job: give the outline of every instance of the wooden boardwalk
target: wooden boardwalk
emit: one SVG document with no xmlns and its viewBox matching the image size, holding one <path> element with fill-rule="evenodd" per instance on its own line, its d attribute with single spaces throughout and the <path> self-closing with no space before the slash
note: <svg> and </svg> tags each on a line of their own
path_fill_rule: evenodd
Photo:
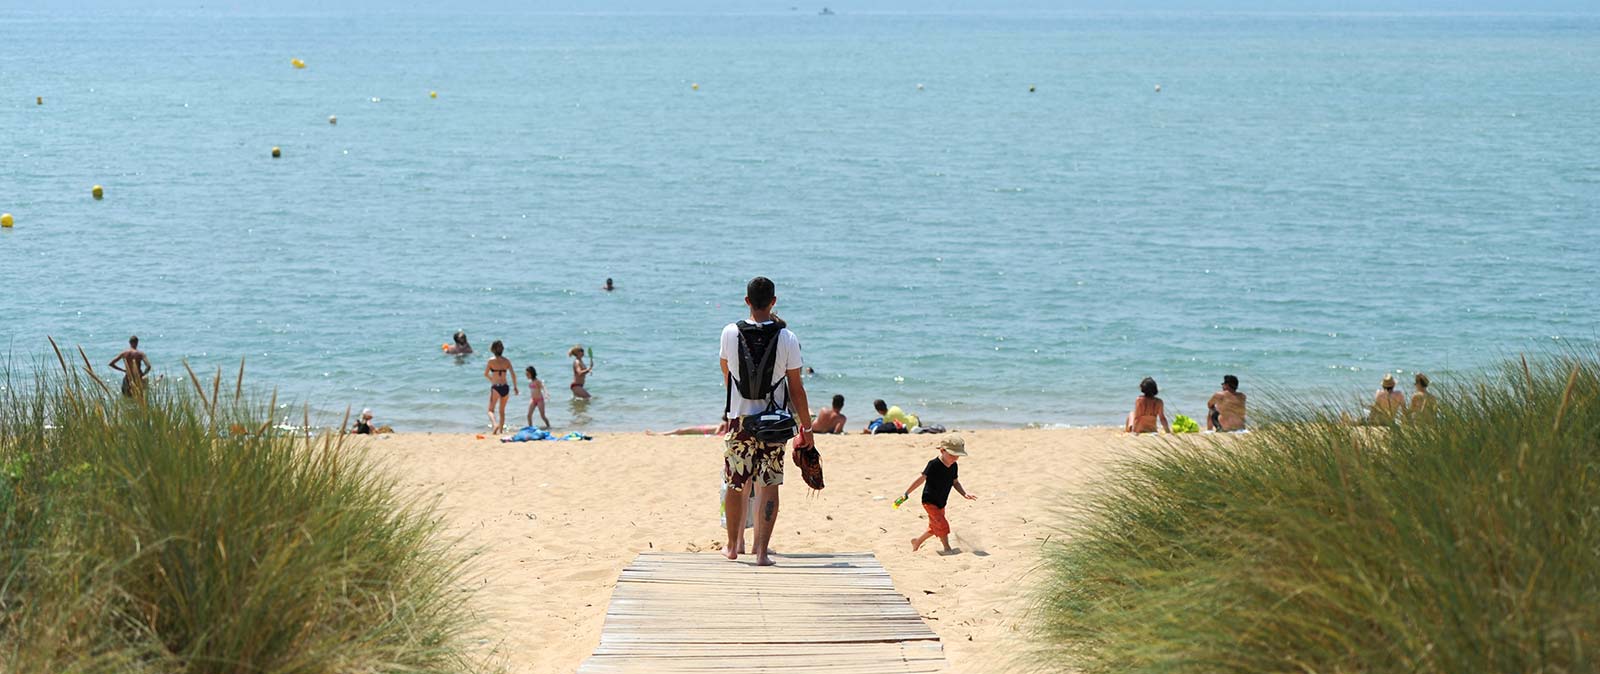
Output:
<svg viewBox="0 0 1600 674">
<path fill-rule="evenodd" d="M 622 572 L 609 606 L 599 646 L 577 671 L 581 674 L 656 672 L 675 674 L 727 672 L 857 674 L 902 674 L 944 672 L 946 666 L 941 644 L 906 598 L 896 591 L 887 572 L 871 553 L 776 555 L 779 567 L 757 568 L 744 559 L 732 563 L 718 554 L 644 553 Z"/>
</svg>

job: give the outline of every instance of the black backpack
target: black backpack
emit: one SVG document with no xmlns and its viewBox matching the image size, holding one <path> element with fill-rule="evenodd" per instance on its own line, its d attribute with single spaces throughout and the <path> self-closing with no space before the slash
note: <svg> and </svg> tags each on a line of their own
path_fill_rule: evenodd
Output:
<svg viewBox="0 0 1600 674">
<path fill-rule="evenodd" d="M 731 375 L 735 366 L 740 376 L 736 383 L 742 398 L 754 400 L 765 399 L 768 403 L 766 411 L 750 417 L 748 431 L 764 442 L 785 442 L 796 434 L 796 425 L 791 414 L 787 410 L 787 377 L 780 377 L 776 384 L 773 379 L 781 332 L 787 325 L 780 319 L 775 318 L 770 322 L 759 325 L 743 319 L 736 324 L 739 331 L 737 364 L 731 364 L 726 384 L 727 394 L 724 417 L 731 411 L 731 399 L 735 381 Z M 786 405 L 780 407 L 776 401 L 776 391 L 781 384 L 784 388 Z"/>
</svg>

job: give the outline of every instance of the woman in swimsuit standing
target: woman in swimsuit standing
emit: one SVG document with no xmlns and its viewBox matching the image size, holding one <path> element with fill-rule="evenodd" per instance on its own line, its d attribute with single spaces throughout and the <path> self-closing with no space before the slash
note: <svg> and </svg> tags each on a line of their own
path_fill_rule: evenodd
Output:
<svg viewBox="0 0 1600 674">
<path fill-rule="evenodd" d="M 503 356 L 504 347 L 500 340 L 495 340 L 491 346 L 492 358 L 487 361 L 484 376 L 491 383 L 488 410 L 489 421 L 495 435 L 504 431 L 505 411 L 509 396 L 513 391 L 520 394 L 517 384 L 517 380 L 511 361 Z M 508 375 L 510 379 L 510 385 L 506 384 Z"/>
<path fill-rule="evenodd" d="M 591 398 L 590 394 L 585 388 L 586 377 L 594 370 L 592 356 L 589 363 L 586 367 L 583 360 L 584 348 L 580 345 L 576 345 L 569 350 L 569 356 L 575 360 L 572 365 L 573 375 L 573 380 L 570 387 L 575 398 L 586 400 Z"/>
</svg>

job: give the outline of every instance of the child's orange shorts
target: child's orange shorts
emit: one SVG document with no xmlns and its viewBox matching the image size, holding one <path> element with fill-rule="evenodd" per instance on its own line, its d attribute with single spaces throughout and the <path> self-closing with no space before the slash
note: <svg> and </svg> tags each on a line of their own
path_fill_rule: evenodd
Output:
<svg viewBox="0 0 1600 674">
<path fill-rule="evenodd" d="M 928 527 L 930 532 L 939 537 L 944 537 L 949 535 L 950 531 L 950 526 L 944 514 L 944 509 L 924 502 L 923 506 L 928 516 Z"/>
</svg>

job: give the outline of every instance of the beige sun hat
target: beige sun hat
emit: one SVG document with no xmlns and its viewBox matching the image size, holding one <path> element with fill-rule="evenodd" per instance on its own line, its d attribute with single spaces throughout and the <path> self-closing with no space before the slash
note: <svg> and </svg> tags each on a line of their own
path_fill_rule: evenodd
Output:
<svg viewBox="0 0 1600 674">
<path fill-rule="evenodd" d="M 950 436 L 940 440 L 938 447 L 942 450 L 956 456 L 968 456 L 963 438 L 959 436 Z"/>
<path fill-rule="evenodd" d="M 1396 385 L 1396 379 L 1392 373 L 1386 373 L 1383 378 L 1381 385 L 1385 387 L 1392 387 Z"/>
</svg>

